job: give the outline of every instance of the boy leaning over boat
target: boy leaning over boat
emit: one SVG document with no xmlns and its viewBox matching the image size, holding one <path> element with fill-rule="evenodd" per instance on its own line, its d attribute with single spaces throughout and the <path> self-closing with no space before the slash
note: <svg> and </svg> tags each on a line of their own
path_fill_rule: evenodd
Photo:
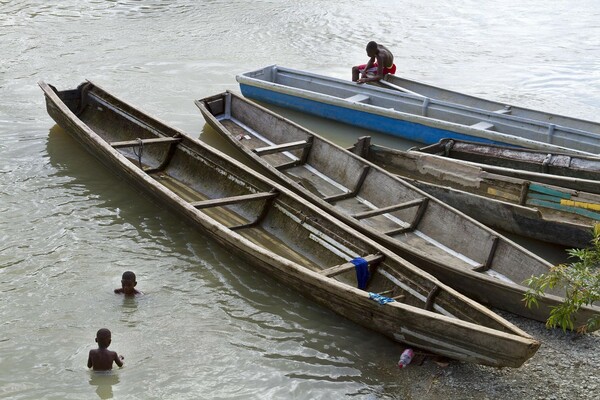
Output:
<svg viewBox="0 0 600 400">
<path fill-rule="evenodd" d="M 396 66 L 394 63 L 394 57 L 390 50 L 384 46 L 373 41 L 370 41 L 367 45 L 366 50 L 367 54 L 370 58 L 368 63 L 352 67 L 352 82 L 363 83 L 377 81 L 381 79 L 387 74 L 395 74 L 396 70 Z M 370 76 L 366 73 L 375 74 Z"/>
</svg>

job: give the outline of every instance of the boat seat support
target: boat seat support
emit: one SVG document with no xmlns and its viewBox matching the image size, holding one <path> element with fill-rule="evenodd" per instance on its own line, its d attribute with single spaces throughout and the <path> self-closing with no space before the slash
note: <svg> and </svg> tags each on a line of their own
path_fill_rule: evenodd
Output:
<svg viewBox="0 0 600 400">
<path fill-rule="evenodd" d="M 330 203 L 333 202 L 353 197 L 357 195 L 365 180 L 368 172 L 369 172 L 370 166 L 364 165 L 358 180 L 353 190 L 348 192 L 330 196 L 324 198 L 324 200 Z"/>
<path fill-rule="evenodd" d="M 275 195 L 267 198 L 263 206 L 261 211 L 255 220 L 246 224 L 239 225 L 230 227 L 231 230 L 238 230 L 247 228 L 251 228 L 259 224 L 264 219 L 268 212 L 272 202 L 273 202 L 279 192 L 274 188 L 268 193 L 272 193 Z"/>
<path fill-rule="evenodd" d="M 336 276 L 345 272 L 350 271 L 355 269 L 355 264 L 349 262 L 338 265 L 319 271 L 320 274 L 325 276 L 330 277 Z M 383 261 L 385 257 L 383 254 L 374 254 L 363 257 L 371 267 L 376 265 Z"/>
<path fill-rule="evenodd" d="M 426 299 L 425 308 L 425 310 L 430 311 L 432 311 L 437 295 L 439 294 L 441 290 L 439 286 L 437 285 L 432 288 L 432 289 L 429 293 Z"/>
<path fill-rule="evenodd" d="M 413 219 L 408 227 L 403 227 L 385 232 L 385 235 L 391 236 L 402 233 L 411 232 L 415 230 L 420 222 L 426 210 L 429 200 L 428 198 L 417 199 L 418 203 L 415 199 L 413 206 L 418 205 L 418 208 Z"/>
<path fill-rule="evenodd" d="M 163 160 L 157 167 L 144 169 L 144 172 L 150 174 L 164 170 L 167 166 L 171 160 L 175 153 L 177 146 L 177 142 L 173 141 L 169 143 L 169 148 L 165 157 Z"/>
<path fill-rule="evenodd" d="M 484 272 L 490 269 L 492 264 L 499 241 L 499 238 L 496 236 L 492 236 L 492 241 L 490 249 L 488 253 L 488 256 L 484 264 L 481 265 L 474 268 L 473 267 L 473 271 L 478 272 Z"/>
<path fill-rule="evenodd" d="M 282 170 L 300 165 L 306 164 L 308 158 L 313 141 L 314 136 L 309 136 L 306 141 L 308 145 L 304 147 L 303 151 L 300 157 L 296 160 L 286 163 L 275 166 L 276 169 L 281 171 Z"/>
</svg>

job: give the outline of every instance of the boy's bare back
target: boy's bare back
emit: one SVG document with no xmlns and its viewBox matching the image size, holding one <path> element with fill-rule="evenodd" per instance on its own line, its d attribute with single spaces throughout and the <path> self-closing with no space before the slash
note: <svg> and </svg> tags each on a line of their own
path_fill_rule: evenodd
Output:
<svg viewBox="0 0 600 400">
<path fill-rule="evenodd" d="M 123 366 L 122 358 L 118 356 L 116 352 L 104 348 L 99 348 L 90 350 L 88 360 L 88 368 L 92 368 L 96 371 L 104 371 L 111 370 L 114 361 L 119 367 Z"/>
<path fill-rule="evenodd" d="M 97 333 L 95 339 L 98 344 L 98 348 L 90 350 L 87 364 L 88 368 L 92 368 L 96 371 L 107 371 L 112 369 L 112 363 L 115 362 L 119 367 L 123 367 L 123 357 L 118 356 L 116 352 L 107 349 L 111 342 L 111 331 L 105 328 L 101 328 Z"/>
</svg>

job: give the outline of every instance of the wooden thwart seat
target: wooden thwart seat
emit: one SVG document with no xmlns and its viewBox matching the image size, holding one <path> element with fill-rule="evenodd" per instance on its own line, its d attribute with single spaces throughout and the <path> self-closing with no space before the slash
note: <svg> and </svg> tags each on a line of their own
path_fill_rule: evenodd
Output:
<svg viewBox="0 0 600 400">
<path fill-rule="evenodd" d="M 332 277 L 343 273 L 351 270 L 355 268 L 354 264 L 350 262 L 345 263 L 325 269 L 319 272 L 319 273 L 328 277 Z M 381 254 L 374 254 L 372 255 L 368 255 L 363 257 L 369 265 L 382 261 L 386 257 Z"/>
<path fill-rule="evenodd" d="M 147 145 L 154 144 L 169 143 L 178 142 L 182 139 L 178 137 L 162 137 L 160 138 L 138 139 L 129 141 L 111 142 L 110 145 L 114 148 L 119 148 L 132 147 L 142 145 L 146 146 Z"/>
<path fill-rule="evenodd" d="M 222 198 L 205 200 L 201 201 L 190 202 L 190 206 L 191 205 L 199 209 L 219 206 L 223 206 L 242 202 L 249 201 L 264 199 L 268 199 L 276 196 L 279 194 L 276 192 L 262 192 L 260 193 L 251 194 Z"/>
<path fill-rule="evenodd" d="M 506 115 L 511 114 L 512 110 L 510 106 L 505 106 L 505 108 L 499 110 L 495 110 L 494 113 L 499 114 L 501 114 Z"/>
<path fill-rule="evenodd" d="M 352 217 L 359 220 L 376 216 L 412 207 L 418 207 L 418 208 L 413 219 L 408 227 L 402 227 L 385 232 L 386 235 L 391 236 L 401 233 L 408 232 L 415 230 L 423 216 L 426 210 L 429 200 L 428 198 L 420 198 L 390 206 L 380 208 L 359 213 L 352 215 Z"/>
<path fill-rule="evenodd" d="M 365 102 L 370 99 L 370 97 L 366 95 L 362 94 L 357 94 L 350 97 L 345 98 L 345 100 L 356 102 Z"/>
<path fill-rule="evenodd" d="M 312 146 L 312 140 L 302 140 L 298 141 L 269 146 L 257 148 L 251 150 L 258 155 L 261 156 L 269 154 L 279 153 L 287 151 L 305 148 Z"/>
<path fill-rule="evenodd" d="M 372 217 L 391 212 L 416 206 L 421 205 L 423 201 L 428 200 L 425 198 L 421 198 L 413 200 L 407 202 L 385 207 L 380 208 L 359 213 L 352 215 L 352 217 L 359 220 Z"/>
<path fill-rule="evenodd" d="M 494 128 L 494 124 L 484 121 L 482 121 L 475 124 L 469 126 L 477 129 L 490 130 L 493 128 Z"/>
</svg>

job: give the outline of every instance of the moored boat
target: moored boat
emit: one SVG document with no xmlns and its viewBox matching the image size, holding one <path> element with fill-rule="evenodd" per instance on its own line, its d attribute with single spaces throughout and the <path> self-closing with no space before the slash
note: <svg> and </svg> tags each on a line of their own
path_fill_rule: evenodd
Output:
<svg viewBox="0 0 600 400">
<path fill-rule="evenodd" d="M 487 99 L 455 91 L 450 90 L 414 80 L 408 79 L 397 75 L 387 74 L 380 83 L 384 87 L 418 95 L 427 98 L 434 99 L 478 109 L 515 116 L 524 119 L 538 121 L 550 125 L 565 127 L 600 135 L 600 122 L 596 122 L 527 108 L 515 105 Z"/>
<path fill-rule="evenodd" d="M 417 148 L 412 148 L 413 151 L 438 155 L 447 158 L 472 163 L 485 171 L 501 175 L 510 176 L 591 193 L 600 194 L 600 158 L 576 154 L 552 151 L 544 151 L 507 146 L 464 141 L 445 138 L 434 144 Z"/>
<path fill-rule="evenodd" d="M 559 291 L 555 290 L 540 300 L 540 308 L 526 308 L 522 300 L 527 289 L 521 283 L 531 276 L 548 272 L 551 265 L 546 261 L 487 227 L 392 174 L 271 111 L 231 92 L 226 92 L 196 101 L 206 121 L 259 167 L 313 203 L 417 265 L 427 270 L 449 285 L 479 301 L 529 318 L 546 321 L 551 307 L 563 302 Z M 592 306 L 580 309 L 577 321 L 585 321 L 600 311 L 599 307 Z"/>
<path fill-rule="evenodd" d="M 584 248 L 589 246 L 592 239 L 594 226 L 600 221 L 600 195 L 558 187 L 523 179 L 501 175 L 489 172 L 477 165 L 437 155 L 415 151 L 405 151 L 372 144 L 369 137 L 363 137 L 350 149 L 356 154 L 398 176 L 455 208 L 493 228 L 500 229 L 523 236 L 532 238 L 573 248 Z"/>
<path fill-rule="evenodd" d="M 243 95 L 249 98 L 327 118 L 420 143 L 431 144 L 445 138 L 453 138 L 491 143 L 501 143 L 529 148 L 570 152 L 589 155 L 600 153 L 600 134 L 506 114 L 502 110 L 490 111 L 447 102 L 411 93 L 352 82 L 273 65 L 241 74 L 236 77 Z"/>
<path fill-rule="evenodd" d="M 87 150 L 113 171 L 180 215 L 184 220 L 255 266 L 263 273 L 281 281 L 308 297 L 357 323 L 381 333 L 397 341 L 455 359 L 488 365 L 518 367 L 536 352 L 540 343 L 512 324 L 328 215 L 286 189 L 250 170 L 246 166 L 131 106 L 90 82 L 83 83 L 77 89 L 60 91 L 40 81 L 49 115 Z"/>
</svg>

